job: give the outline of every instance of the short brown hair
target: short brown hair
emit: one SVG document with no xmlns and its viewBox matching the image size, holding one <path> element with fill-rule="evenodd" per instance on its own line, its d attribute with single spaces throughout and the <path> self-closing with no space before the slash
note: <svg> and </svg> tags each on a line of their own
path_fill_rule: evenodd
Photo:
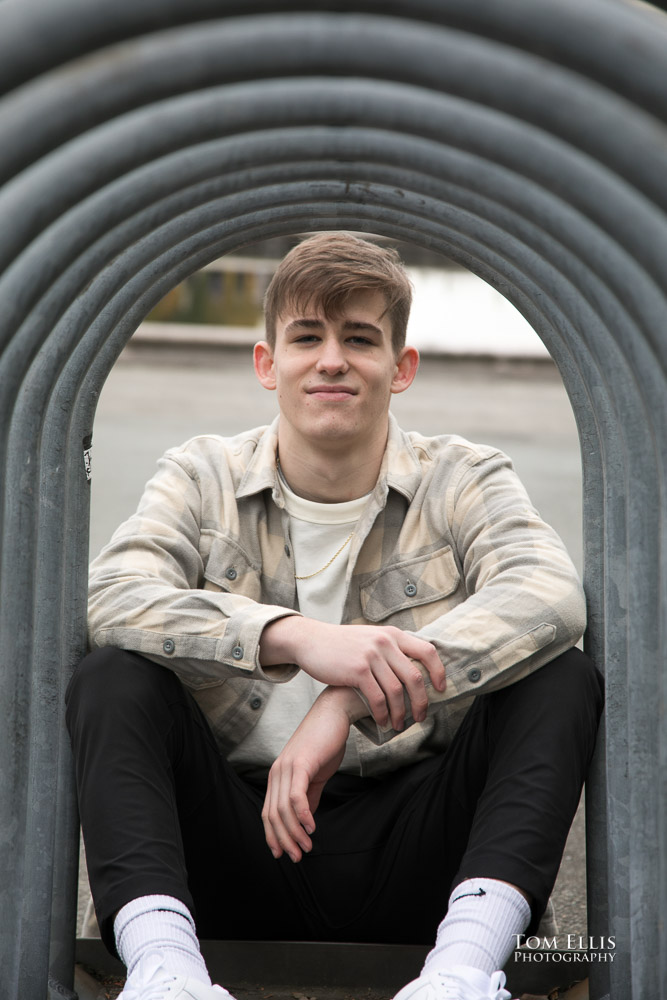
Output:
<svg viewBox="0 0 667 1000">
<path fill-rule="evenodd" d="M 412 287 L 398 253 L 393 249 L 379 245 L 345 232 L 323 232 L 305 239 L 288 253 L 278 267 L 267 290 L 264 301 L 266 336 L 272 350 L 275 346 L 277 322 L 284 309 L 295 306 L 301 308 L 313 305 L 320 306 L 326 316 L 335 316 L 343 307 L 345 300 L 352 294 L 362 291 L 376 291 L 383 294 L 387 303 L 386 310 L 391 322 L 393 351 L 397 355 L 405 344 L 406 332 L 412 297 Z"/>
</svg>

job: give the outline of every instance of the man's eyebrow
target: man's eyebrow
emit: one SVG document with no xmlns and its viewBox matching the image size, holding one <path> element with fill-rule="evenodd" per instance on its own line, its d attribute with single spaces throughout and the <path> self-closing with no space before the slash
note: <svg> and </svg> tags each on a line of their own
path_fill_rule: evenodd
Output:
<svg viewBox="0 0 667 1000">
<path fill-rule="evenodd" d="M 291 321 L 285 328 L 285 332 L 287 333 L 296 328 L 317 329 L 321 329 L 324 325 L 323 320 L 312 318 L 298 318 Z"/>
<path fill-rule="evenodd" d="M 382 335 L 383 333 L 382 329 L 376 325 L 370 322 L 349 320 L 342 325 L 345 330 L 367 330 L 375 332 L 378 334 Z"/>
<path fill-rule="evenodd" d="M 290 321 L 285 328 L 285 333 L 289 333 L 296 329 L 322 329 L 325 325 L 323 319 L 302 317 Z M 382 336 L 383 332 L 381 328 L 374 324 L 366 321 L 346 320 L 343 325 L 343 329 L 348 331 L 365 330 L 370 331 Z"/>
</svg>

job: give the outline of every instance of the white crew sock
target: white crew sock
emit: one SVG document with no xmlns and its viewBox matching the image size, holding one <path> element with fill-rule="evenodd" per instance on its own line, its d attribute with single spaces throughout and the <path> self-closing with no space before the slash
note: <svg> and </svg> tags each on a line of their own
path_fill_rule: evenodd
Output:
<svg viewBox="0 0 667 1000">
<path fill-rule="evenodd" d="M 211 981 L 201 954 L 192 916 L 184 903 L 170 896 L 150 895 L 134 899 L 119 910 L 114 921 L 114 932 L 117 950 L 127 968 L 129 981 L 140 960 L 147 951 L 158 950 L 162 955 L 165 969 L 171 974 L 187 976 L 211 986 Z"/>
<path fill-rule="evenodd" d="M 481 970 L 490 976 L 493 972 L 502 968 L 516 946 L 517 936 L 524 932 L 530 921 L 530 906 L 520 892 L 504 882 L 486 878 L 476 878 L 462 881 L 451 894 L 447 914 L 439 926 L 435 946 L 426 958 L 422 973 L 427 974 L 438 971 L 444 971 L 457 964 Z"/>
</svg>

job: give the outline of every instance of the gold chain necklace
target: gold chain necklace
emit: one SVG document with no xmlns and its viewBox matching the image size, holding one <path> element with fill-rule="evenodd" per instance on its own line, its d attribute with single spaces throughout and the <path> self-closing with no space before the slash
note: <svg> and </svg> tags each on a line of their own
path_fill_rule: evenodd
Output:
<svg viewBox="0 0 667 1000">
<path fill-rule="evenodd" d="M 327 569 L 342 552 L 348 544 L 352 538 L 354 533 L 354 527 L 353 529 L 335 554 L 330 558 L 326 564 L 316 571 L 310 574 L 300 576 L 295 574 L 295 580 L 308 580 L 318 575 Z"/>
</svg>

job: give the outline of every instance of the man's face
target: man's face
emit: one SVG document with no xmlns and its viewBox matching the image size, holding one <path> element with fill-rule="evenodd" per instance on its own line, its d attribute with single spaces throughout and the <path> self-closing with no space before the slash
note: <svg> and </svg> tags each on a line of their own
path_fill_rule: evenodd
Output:
<svg viewBox="0 0 667 1000">
<path fill-rule="evenodd" d="M 281 417 L 296 438 L 328 449 L 332 446 L 350 444 L 366 435 L 385 433 L 390 396 L 407 388 L 414 377 L 417 364 L 414 348 L 404 348 L 396 357 L 391 344 L 391 327 L 384 298 L 379 292 L 359 292 L 349 297 L 339 315 L 327 318 L 318 306 L 288 308 L 279 318 L 276 327 L 276 340 L 273 352 L 265 342 L 255 347 L 255 367 L 260 382 L 267 388 L 277 390 Z"/>
</svg>

